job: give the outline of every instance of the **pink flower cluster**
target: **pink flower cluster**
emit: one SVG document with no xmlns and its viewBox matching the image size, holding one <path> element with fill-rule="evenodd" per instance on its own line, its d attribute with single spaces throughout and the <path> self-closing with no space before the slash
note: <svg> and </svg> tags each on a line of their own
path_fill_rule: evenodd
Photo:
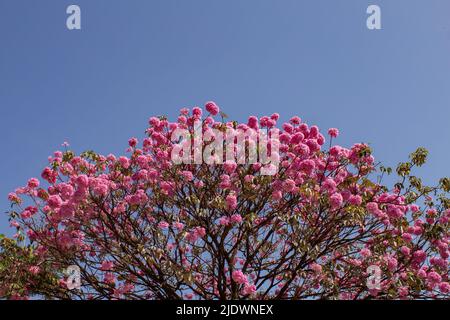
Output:
<svg viewBox="0 0 450 320">
<path fill-rule="evenodd" d="M 251 116 L 243 123 L 228 121 L 215 102 L 205 103 L 205 117 L 201 108 L 182 109 L 175 122 L 163 117 L 150 117 L 144 139 L 130 138 L 127 156 L 104 155 L 88 152 L 78 155 L 69 150 L 55 152 L 42 172 L 40 180 L 32 178 L 7 196 L 15 210 L 11 215 L 11 225 L 33 242 L 36 260 L 25 269 L 25 273 L 40 276 L 49 260 L 60 266 L 69 257 L 85 267 L 83 274 L 90 295 L 115 297 L 234 299 L 242 297 L 279 298 L 333 297 L 348 298 L 375 296 L 383 298 L 406 298 L 412 296 L 417 285 L 423 297 L 447 298 L 450 290 L 448 272 L 450 238 L 448 231 L 450 212 L 432 192 L 423 197 L 399 185 L 389 189 L 371 178 L 378 168 L 367 144 L 358 143 L 348 148 L 337 145 L 325 146 L 326 139 L 317 126 L 310 126 L 297 116 L 281 124 L 278 113 L 261 117 Z M 172 133 L 179 128 L 189 130 L 189 143 L 206 149 L 216 140 L 211 134 L 213 128 L 225 133 L 277 130 L 280 141 L 269 140 L 267 153 L 275 153 L 273 146 L 278 143 L 276 156 L 280 169 L 272 176 L 261 174 L 266 164 L 222 160 L 223 165 L 187 163 L 174 164 L 171 152 L 185 142 L 172 141 Z M 387 277 L 379 290 L 359 290 L 366 282 L 366 269 L 375 264 Z M 340 130 L 333 128 L 328 130 L 328 137 L 337 138 Z M 236 155 L 250 155 L 236 147 L 228 151 Z M 211 135 L 211 140 L 200 139 L 199 135 Z M 194 127 L 200 120 L 200 129 Z"/>
</svg>

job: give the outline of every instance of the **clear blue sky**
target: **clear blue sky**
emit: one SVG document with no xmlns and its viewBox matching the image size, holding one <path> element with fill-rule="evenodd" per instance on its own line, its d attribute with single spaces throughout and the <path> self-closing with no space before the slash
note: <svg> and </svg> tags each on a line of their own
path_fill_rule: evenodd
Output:
<svg viewBox="0 0 450 320">
<path fill-rule="evenodd" d="M 0 0 L 0 132 L 1 138 L 0 177 L 0 210 L 8 210 L 7 194 L 33 176 L 39 176 L 48 156 L 67 139 L 76 152 L 93 149 L 101 153 L 124 153 L 128 137 L 142 137 L 149 116 L 165 114 L 173 118 L 180 107 L 200 104 L 214 99 L 230 117 L 243 121 L 251 114 L 262 115 L 278 111 L 285 119 L 295 114 L 323 129 L 336 126 L 342 131 L 337 143 L 348 146 L 356 142 L 370 142 L 375 150 L 375 157 L 388 165 L 394 165 L 419 146 L 427 147 L 431 153 L 429 163 L 420 173 L 429 182 L 449 174 L 450 152 L 450 0 L 370 0 L 147 0 L 38 0 Z M 66 6 L 77 3 L 82 9 L 82 31 L 66 30 Z M 366 9 L 369 4 L 378 4 L 382 10 L 382 31 L 369 31 L 366 27 Z M 0 216 L 0 232 L 6 232 L 8 223 L 6 213 Z"/>
</svg>

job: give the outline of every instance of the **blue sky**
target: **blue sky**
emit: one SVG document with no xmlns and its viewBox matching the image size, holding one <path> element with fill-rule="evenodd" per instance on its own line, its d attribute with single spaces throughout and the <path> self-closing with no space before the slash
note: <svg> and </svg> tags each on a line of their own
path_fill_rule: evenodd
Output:
<svg viewBox="0 0 450 320">
<path fill-rule="evenodd" d="M 198 105 L 213 99 L 233 119 L 244 121 L 250 114 L 261 115 L 279 112 L 284 120 L 295 114 L 325 130 L 330 127 L 338 127 L 342 133 L 336 142 L 347 147 L 357 142 L 371 142 L 377 159 L 393 166 L 420 145 L 430 149 L 429 164 L 419 172 L 428 183 L 449 175 L 450 101 L 450 6 L 449 0 L 398 0 L 394 1 L 366 0 L 148 0 L 70 0 L 1 0 L 0 5 L 0 133 L 1 137 L 0 178 L 0 210 L 8 210 L 7 193 L 24 184 L 30 176 L 39 176 L 48 156 L 67 139 L 76 152 L 93 149 L 101 153 L 124 153 L 128 137 L 142 137 L 149 116 L 163 114 L 174 118 L 180 107 Z M 66 30 L 66 7 L 71 4 L 80 5 L 82 12 L 82 31 Z M 366 28 L 366 9 L 369 4 L 378 4 L 382 11 L 382 30 L 371 31 Z M 0 232 L 8 232 L 7 214 L 0 215 Z"/>
</svg>

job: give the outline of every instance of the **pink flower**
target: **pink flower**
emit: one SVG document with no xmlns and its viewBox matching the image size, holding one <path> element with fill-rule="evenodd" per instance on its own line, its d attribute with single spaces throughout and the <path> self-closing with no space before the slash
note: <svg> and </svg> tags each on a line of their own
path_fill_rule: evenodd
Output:
<svg viewBox="0 0 450 320">
<path fill-rule="evenodd" d="M 210 114 L 214 116 L 218 114 L 220 110 L 218 106 L 217 106 L 215 102 L 211 101 L 210 101 L 205 104 L 205 108 Z"/>
<path fill-rule="evenodd" d="M 19 197 L 16 193 L 9 193 L 8 196 L 8 200 L 12 202 L 18 203 L 22 202 L 21 201 Z"/>
<path fill-rule="evenodd" d="M 228 226 L 230 223 L 230 219 L 227 217 L 221 217 L 219 220 L 219 224 L 223 226 Z"/>
<path fill-rule="evenodd" d="M 236 162 L 232 161 L 226 161 L 223 166 L 224 166 L 224 170 L 229 174 L 231 174 L 236 171 L 237 166 Z"/>
<path fill-rule="evenodd" d="M 202 115 L 202 109 L 198 107 L 194 107 L 192 110 L 192 113 L 195 118 L 200 118 Z"/>
<path fill-rule="evenodd" d="M 322 266 L 316 263 L 312 263 L 310 266 L 311 269 L 317 274 L 321 274 L 322 272 Z"/>
<path fill-rule="evenodd" d="M 297 144 L 303 141 L 304 137 L 303 133 L 299 132 L 295 134 L 291 137 L 290 142 L 292 144 Z"/>
<path fill-rule="evenodd" d="M 403 255 L 408 256 L 410 255 L 411 250 L 406 246 L 402 246 L 400 250 L 401 251 Z"/>
<path fill-rule="evenodd" d="M 387 266 L 389 270 L 393 272 L 394 271 L 395 271 L 398 265 L 398 263 L 397 259 L 396 259 L 392 257 L 388 257 L 387 262 Z"/>
<path fill-rule="evenodd" d="M 441 282 L 442 278 L 437 272 L 433 271 L 432 271 L 428 273 L 427 278 L 428 281 L 433 284 L 436 284 Z"/>
<path fill-rule="evenodd" d="M 32 212 L 28 210 L 24 210 L 20 215 L 22 219 L 28 219 L 32 216 Z"/>
<path fill-rule="evenodd" d="M 289 123 L 284 123 L 282 126 L 283 130 L 288 133 L 292 133 L 293 131 L 293 126 Z"/>
<path fill-rule="evenodd" d="M 123 156 L 121 156 L 120 158 L 119 156 L 119 161 L 121 165 L 124 169 L 128 169 L 130 167 L 130 163 L 129 159 Z"/>
<path fill-rule="evenodd" d="M 168 195 L 172 194 L 174 188 L 172 184 L 173 183 L 165 182 L 167 181 L 162 181 L 160 184 L 161 189 L 164 193 Z"/>
<path fill-rule="evenodd" d="M 322 186 L 324 189 L 330 193 L 333 193 L 336 189 L 336 183 L 332 178 L 328 178 L 323 182 Z"/>
<path fill-rule="evenodd" d="M 399 297 L 403 297 L 402 298 L 407 296 L 409 292 L 409 291 L 408 287 L 404 286 L 402 288 L 401 286 L 398 290 Z"/>
<path fill-rule="evenodd" d="M 104 276 L 104 282 L 107 284 L 111 284 L 115 283 L 115 278 L 114 274 L 110 272 L 106 272 Z"/>
<path fill-rule="evenodd" d="M 204 185 L 203 181 L 200 181 L 198 180 L 194 182 L 195 187 L 198 189 L 202 188 Z"/>
<path fill-rule="evenodd" d="M 59 195 L 53 195 L 51 196 L 50 196 L 47 202 L 49 206 L 53 209 L 58 208 L 61 206 L 63 202 Z"/>
<path fill-rule="evenodd" d="M 278 113 L 273 113 L 270 117 L 272 120 L 277 121 L 278 121 L 278 120 L 280 116 Z"/>
<path fill-rule="evenodd" d="M 413 258 L 417 263 L 421 263 L 421 262 L 425 261 L 426 257 L 426 253 L 422 250 L 418 250 L 413 253 Z"/>
<path fill-rule="evenodd" d="M 237 199 L 235 195 L 233 194 L 229 194 L 226 198 L 226 203 L 229 210 L 233 210 L 236 209 L 237 205 Z"/>
<path fill-rule="evenodd" d="M 368 248 L 364 248 L 360 251 L 360 255 L 365 258 L 370 257 L 372 253 L 371 252 Z"/>
<path fill-rule="evenodd" d="M 83 188 L 87 188 L 89 184 L 89 178 L 85 175 L 81 175 L 76 178 L 76 183 L 79 187 Z"/>
<path fill-rule="evenodd" d="M 402 235 L 402 239 L 407 242 L 411 242 L 412 240 L 412 235 L 408 233 L 403 233 Z"/>
<path fill-rule="evenodd" d="M 297 116 L 295 116 L 291 118 L 290 121 L 293 125 L 299 125 L 301 121 L 301 119 Z"/>
<path fill-rule="evenodd" d="M 105 261 L 107 260 L 103 261 L 101 265 L 100 270 L 105 271 L 110 271 L 112 270 L 114 266 L 114 262 L 112 261 Z"/>
<path fill-rule="evenodd" d="M 339 193 L 335 193 L 331 195 L 330 200 L 331 207 L 335 209 L 340 207 L 341 206 L 343 202 L 343 198 L 341 194 Z"/>
<path fill-rule="evenodd" d="M 252 183 L 254 179 L 254 176 L 252 175 L 247 175 L 244 177 L 244 181 L 248 183 Z"/>
<path fill-rule="evenodd" d="M 282 192 L 280 191 L 274 191 L 272 194 L 272 196 L 273 200 L 277 201 L 281 199 L 282 199 L 283 195 L 282 197 Z"/>
<path fill-rule="evenodd" d="M 300 163 L 300 169 L 306 173 L 306 174 L 310 175 L 313 171 L 315 168 L 315 163 L 313 160 L 309 159 L 305 160 Z"/>
<path fill-rule="evenodd" d="M 230 219 L 232 223 L 238 223 L 242 222 L 242 218 L 241 215 L 237 214 L 233 214 Z"/>
<path fill-rule="evenodd" d="M 29 268 L 29 272 L 35 275 L 39 273 L 40 271 L 40 267 L 38 266 L 32 266 Z"/>
<path fill-rule="evenodd" d="M 128 143 L 130 147 L 135 147 L 137 145 L 138 141 L 138 139 L 133 137 L 134 138 L 129 139 Z"/>
<path fill-rule="evenodd" d="M 182 175 L 184 180 L 188 182 L 193 180 L 194 179 L 193 175 L 191 171 L 182 171 Z"/>
<path fill-rule="evenodd" d="M 425 279 L 427 276 L 427 274 L 425 270 L 424 269 L 420 269 L 417 273 L 417 276 L 422 279 Z"/>
<path fill-rule="evenodd" d="M 30 178 L 32 179 L 29 179 L 27 184 L 29 188 L 33 189 L 38 187 L 40 183 L 39 184 L 39 180 L 35 178 Z"/>
<path fill-rule="evenodd" d="M 246 283 L 243 288 L 242 293 L 245 295 L 253 295 L 256 291 L 256 286 L 254 284 L 250 284 Z"/>
<path fill-rule="evenodd" d="M 439 289 L 442 293 L 446 294 L 450 292 L 450 284 L 447 282 L 441 282 L 439 285 Z"/>
<path fill-rule="evenodd" d="M 173 227 L 179 231 L 183 230 L 184 226 L 184 224 L 179 222 L 174 222 L 173 225 Z"/>
<path fill-rule="evenodd" d="M 253 129 L 257 129 L 258 127 L 258 118 L 254 116 L 250 116 L 248 120 L 248 126 Z"/>
<path fill-rule="evenodd" d="M 366 207 L 368 212 L 372 214 L 374 214 L 378 212 L 379 211 L 378 204 L 374 202 L 371 202 L 367 203 Z"/>
<path fill-rule="evenodd" d="M 295 181 L 291 179 L 286 179 L 283 183 L 283 188 L 286 192 L 290 192 L 294 191 L 294 190 L 296 186 Z"/>
<path fill-rule="evenodd" d="M 350 195 L 350 198 L 349 196 L 348 202 L 352 205 L 357 206 L 361 205 L 362 201 L 362 197 L 359 195 Z"/>
<path fill-rule="evenodd" d="M 169 223 L 166 222 L 166 221 L 162 221 L 158 223 L 158 227 L 161 229 L 167 229 L 169 227 Z"/>
<path fill-rule="evenodd" d="M 247 278 L 243 273 L 241 270 L 236 270 L 232 272 L 232 278 L 235 282 L 239 284 L 243 284 L 248 283 L 248 279 Z"/>
<path fill-rule="evenodd" d="M 328 134 L 333 138 L 336 138 L 339 134 L 339 130 L 336 128 L 331 128 L 328 130 Z"/>
<path fill-rule="evenodd" d="M 46 167 L 41 174 L 41 177 L 45 180 L 52 184 L 56 182 L 57 174 L 55 171 L 47 167 Z"/>
<path fill-rule="evenodd" d="M 201 227 L 196 227 L 195 229 L 195 233 L 199 236 L 198 237 L 202 238 L 206 235 L 206 231 L 205 228 Z"/>
</svg>

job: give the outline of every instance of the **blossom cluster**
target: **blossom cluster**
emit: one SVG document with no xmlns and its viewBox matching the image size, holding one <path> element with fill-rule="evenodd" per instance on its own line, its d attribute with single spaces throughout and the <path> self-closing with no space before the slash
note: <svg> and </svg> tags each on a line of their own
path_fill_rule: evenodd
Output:
<svg viewBox="0 0 450 320">
<path fill-rule="evenodd" d="M 217 104 L 209 102 L 205 104 L 206 115 L 200 107 L 182 109 L 176 121 L 171 122 L 164 117 L 151 117 L 144 139 L 131 138 L 128 142 L 128 156 L 102 155 L 90 151 L 77 155 L 69 150 L 55 152 L 49 159 L 49 165 L 42 171 L 41 179 L 33 178 L 7 197 L 15 207 L 11 214 L 11 225 L 17 229 L 17 237 L 25 239 L 33 247 L 37 262 L 24 270 L 19 270 L 35 280 L 46 266 L 55 271 L 60 287 L 67 285 L 62 273 L 67 266 L 76 265 L 82 269 L 82 290 L 69 293 L 81 299 L 155 299 L 178 298 L 196 299 L 261 298 L 325 298 L 356 299 L 370 296 L 374 298 L 448 298 L 450 291 L 448 276 L 449 242 L 448 230 L 450 215 L 446 190 L 422 186 L 404 170 L 398 170 L 404 182 L 388 189 L 374 178 L 379 170 L 368 144 L 358 143 L 348 148 L 331 144 L 339 135 L 339 129 L 330 128 L 326 138 L 315 125 L 310 126 L 296 116 L 281 124 L 278 113 L 262 117 L 250 116 L 246 122 L 226 121 Z M 266 152 L 280 165 L 274 175 L 263 175 L 264 163 L 227 160 L 217 147 L 208 150 L 214 161 L 181 163 L 173 162 L 173 152 L 186 152 L 195 159 L 195 150 L 179 148 L 184 143 L 197 144 L 199 122 L 201 135 L 211 134 L 212 139 L 200 141 L 202 148 L 208 148 L 214 141 L 213 129 L 225 132 L 235 131 L 276 132 L 277 142 L 270 133 Z M 379 290 L 368 289 L 366 283 L 368 266 L 378 266 L 383 273 Z M 251 157 L 251 141 L 246 141 L 247 151 L 235 146 L 229 150 L 236 158 Z M 191 133 L 182 141 L 174 141 L 173 132 L 181 129 Z M 26 286 L 9 295 L 17 297 L 31 295 Z M 328 138 L 331 147 L 324 147 Z"/>
</svg>

